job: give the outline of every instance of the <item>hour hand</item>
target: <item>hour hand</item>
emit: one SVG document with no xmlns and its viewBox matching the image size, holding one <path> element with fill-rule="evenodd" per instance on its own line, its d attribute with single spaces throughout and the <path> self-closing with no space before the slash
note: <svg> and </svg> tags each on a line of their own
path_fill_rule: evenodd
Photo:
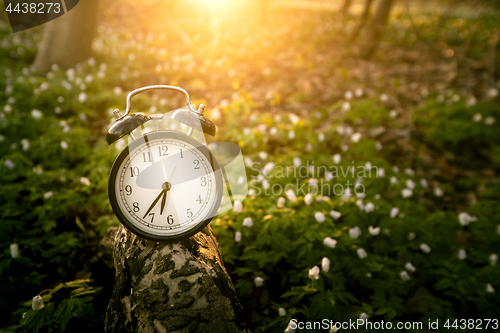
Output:
<svg viewBox="0 0 500 333">
<path fill-rule="evenodd" d="M 164 196 L 163 199 L 164 197 L 162 204 L 162 211 L 163 209 L 165 199 L 166 191 L 167 190 L 162 190 L 158 196 L 153 202 L 147 211 L 143 218 L 144 220 L 149 213 L 154 207 L 158 201 L 159 201 L 160 197 Z"/>
</svg>

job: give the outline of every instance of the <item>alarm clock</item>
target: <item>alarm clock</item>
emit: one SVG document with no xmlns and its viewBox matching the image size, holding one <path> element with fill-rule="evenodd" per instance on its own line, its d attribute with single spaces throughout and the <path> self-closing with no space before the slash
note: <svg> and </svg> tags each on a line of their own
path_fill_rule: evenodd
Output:
<svg viewBox="0 0 500 333">
<path fill-rule="evenodd" d="M 112 165 L 109 177 L 108 190 L 109 199 L 113 210 L 118 219 L 128 230 L 141 237 L 155 241 L 177 241 L 191 236 L 204 229 L 216 214 L 221 203 L 224 186 L 223 179 L 219 165 L 208 147 L 192 137 L 193 131 L 197 130 L 212 136 L 216 133 L 215 125 L 203 115 L 204 106 L 195 109 L 191 103 L 188 93 L 182 88 L 164 85 L 156 85 L 136 89 L 127 95 L 127 108 L 123 116 L 118 109 L 114 111 L 117 120 L 108 131 L 106 139 L 109 145 L 128 134 L 132 140 L 121 152 Z M 136 94 L 155 89 L 163 89 L 179 91 L 186 96 L 187 105 L 173 112 L 171 118 L 189 127 L 187 134 L 171 130 L 159 130 L 146 133 L 136 137 L 132 132 L 139 127 L 144 128 L 145 123 L 151 121 L 160 121 L 164 114 L 131 113 L 131 99 Z"/>
</svg>

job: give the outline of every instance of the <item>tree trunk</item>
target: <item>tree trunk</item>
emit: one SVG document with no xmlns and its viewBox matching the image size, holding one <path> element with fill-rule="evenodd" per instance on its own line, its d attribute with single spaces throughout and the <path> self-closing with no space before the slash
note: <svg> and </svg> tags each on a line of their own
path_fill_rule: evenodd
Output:
<svg viewBox="0 0 500 333">
<path fill-rule="evenodd" d="M 367 32 L 364 44 L 361 50 L 361 57 L 367 59 L 371 57 L 378 46 L 383 32 L 385 28 L 388 18 L 393 2 L 393 0 L 380 0 L 373 18 L 370 23 L 369 27 L 367 27 Z"/>
<path fill-rule="evenodd" d="M 42 40 L 36 57 L 33 65 L 35 69 L 43 73 L 50 71 L 53 64 L 57 64 L 64 69 L 73 68 L 76 64 L 89 58 L 91 54 L 91 45 L 96 31 L 97 23 L 97 10 L 98 0 L 80 0 L 76 7 L 60 17 L 45 24 Z"/>
<path fill-rule="evenodd" d="M 238 300 L 231 280 L 223 265 L 217 242 L 209 226 L 189 239 L 176 243 L 165 243 L 148 241 L 136 236 L 120 225 L 115 235 L 113 245 L 113 255 L 116 272 L 115 288 L 107 310 L 105 328 L 106 333 L 143 332 L 248 332 L 245 327 L 242 307 Z"/>
<path fill-rule="evenodd" d="M 364 10 L 361 16 L 358 21 L 358 23 L 354 29 L 353 33 L 352 33 L 350 41 L 352 42 L 355 41 L 360 32 L 365 25 L 369 17 L 370 10 L 373 0 L 366 0 Z"/>
<path fill-rule="evenodd" d="M 352 3 L 352 0 L 344 0 L 343 4 L 341 8 L 341 12 L 342 16 L 346 16 L 348 13 L 350 7 Z"/>
</svg>

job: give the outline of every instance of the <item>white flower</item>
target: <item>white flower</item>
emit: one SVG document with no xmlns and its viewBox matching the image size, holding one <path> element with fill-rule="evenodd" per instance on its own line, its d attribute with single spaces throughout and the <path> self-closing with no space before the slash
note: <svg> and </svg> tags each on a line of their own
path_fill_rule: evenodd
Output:
<svg viewBox="0 0 500 333">
<path fill-rule="evenodd" d="M 349 235 L 351 239 L 357 239 L 361 233 L 361 229 L 357 226 L 354 227 L 349 229 Z"/>
<path fill-rule="evenodd" d="M 391 218 L 395 218 L 397 216 L 399 212 L 399 208 L 395 207 L 393 207 L 390 212 L 390 214 Z"/>
<path fill-rule="evenodd" d="M 319 133 L 318 136 L 318 140 L 319 142 L 323 142 L 325 140 L 325 136 L 324 133 Z"/>
<path fill-rule="evenodd" d="M 467 226 L 470 222 L 474 222 L 478 219 L 476 217 L 472 216 L 465 212 L 461 212 L 458 216 L 459 223 L 463 226 Z"/>
<path fill-rule="evenodd" d="M 389 113 L 390 118 L 396 118 L 398 114 L 399 113 L 395 110 L 391 110 Z"/>
<path fill-rule="evenodd" d="M 352 99 L 353 97 L 353 93 L 350 91 L 346 91 L 344 94 L 344 98 L 348 100 Z"/>
<path fill-rule="evenodd" d="M 308 193 L 309 194 L 306 194 L 304 198 L 304 202 L 306 205 L 310 205 L 313 201 L 313 197 L 312 194 Z"/>
<path fill-rule="evenodd" d="M 286 191 L 285 194 L 287 196 L 288 200 L 290 200 L 292 202 L 296 202 L 297 200 L 297 199 L 296 195 L 292 189 L 290 189 Z"/>
<path fill-rule="evenodd" d="M 277 203 L 277 207 L 281 209 L 282 208 L 284 208 L 286 201 L 287 200 L 283 197 L 279 197 Z"/>
<path fill-rule="evenodd" d="M 280 307 L 278 310 L 279 316 L 284 316 L 286 315 L 286 311 L 285 309 Z"/>
<path fill-rule="evenodd" d="M 15 166 L 15 164 L 12 160 L 8 159 L 4 161 L 4 165 L 9 169 L 13 169 Z"/>
<path fill-rule="evenodd" d="M 341 216 L 341 213 L 337 211 L 333 210 L 332 209 L 329 213 L 329 214 L 334 220 L 338 220 Z"/>
<path fill-rule="evenodd" d="M 19 258 L 19 249 L 18 244 L 14 243 L 10 244 L 10 250 L 11 256 L 14 260 L 15 259 Z"/>
<path fill-rule="evenodd" d="M 493 255 L 492 253 L 489 257 L 489 260 L 491 265 L 495 265 L 497 263 L 498 259 L 498 255 L 493 253 Z"/>
<path fill-rule="evenodd" d="M 427 244 L 423 243 L 420 245 L 420 249 L 425 253 L 430 253 L 431 249 Z"/>
<path fill-rule="evenodd" d="M 334 174 L 331 172 L 326 171 L 324 176 L 326 181 L 330 181 L 334 179 Z"/>
<path fill-rule="evenodd" d="M 308 274 L 310 279 L 314 279 L 318 280 L 319 278 L 319 276 L 320 270 L 318 266 L 314 266 L 313 268 L 309 269 L 309 274 Z"/>
<path fill-rule="evenodd" d="M 122 88 L 118 86 L 114 88 L 113 91 L 115 95 L 120 95 L 122 92 Z"/>
<path fill-rule="evenodd" d="M 255 277 L 254 279 L 254 283 L 256 287 L 260 287 L 263 286 L 264 280 L 262 277 Z"/>
<path fill-rule="evenodd" d="M 292 113 L 289 114 L 289 119 L 293 125 L 296 125 L 300 120 L 300 119 L 296 114 Z"/>
<path fill-rule="evenodd" d="M 378 178 L 382 178 L 385 177 L 385 169 L 383 168 L 378 168 L 377 172 L 377 176 Z"/>
<path fill-rule="evenodd" d="M 293 319 L 291 320 L 290 320 L 287 327 L 284 332 L 287 333 L 293 333 L 297 330 L 295 329 L 293 329 L 291 328 L 292 322 L 295 326 L 297 322 L 295 321 L 294 323 Z"/>
<path fill-rule="evenodd" d="M 368 231 L 369 229 L 369 233 L 373 236 L 375 236 L 379 234 L 380 232 L 380 227 L 378 227 L 374 228 L 373 226 L 369 226 Z"/>
<path fill-rule="evenodd" d="M 245 183 L 246 179 L 246 177 L 244 176 L 240 176 L 239 178 L 238 176 L 237 182 L 240 186 L 241 185 Z"/>
<path fill-rule="evenodd" d="M 264 167 L 262 170 L 262 172 L 264 175 L 268 175 L 274 168 L 275 167 L 275 163 L 273 162 L 268 162 Z"/>
<path fill-rule="evenodd" d="M 359 318 L 363 320 L 366 320 L 370 317 L 365 313 L 361 313 L 359 316 Z"/>
<path fill-rule="evenodd" d="M 490 116 L 488 117 L 486 117 L 484 121 L 485 124 L 489 126 L 493 125 L 496 121 L 495 118 L 494 118 Z"/>
<path fill-rule="evenodd" d="M 43 196 L 44 196 L 44 199 L 48 199 L 52 197 L 53 196 L 53 192 L 51 191 L 47 191 L 49 192 L 45 192 Z"/>
<path fill-rule="evenodd" d="M 487 92 L 487 94 L 486 94 L 488 98 L 493 98 L 497 97 L 499 93 L 498 89 L 494 88 L 490 88 Z"/>
<path fill-rule="evenodd" d="M 66 150 L 69 146 L 67 142 L 65 141 L 61 141 L 60 145 L 62 149 Z"/>
<path fill-rule="evenodd" d="M 336 247 L 337 242 L 336 240 L 329 237 L 326 237 L 323 242 L 325 246 L 332 248 L 332 249 Z"/>
<path fill-rule="evenodd" d="M 413 191 L 410 189 L 406 188 L 401 191 L 401 194 L 403 198 L 408 198 L 412 196 L 413 195 Z"/>
<path fill-rule="evenodd" d="M 414 232 L 410 232 L 409 234 L 408 232 L 408 240 L 410 240 L 410 241 L 414 239 L 415 239 L 416 235 Z"/>
<path fill-rule="evenodd" d="M 259 158 L 263 160 L 266 160 L 268 158 L 268 154 L 266 152 L 262 151 L 258 153 Z"/>
<path fill-rule="evenodd" d="M 333 161 L 335 164 L 339 164 L 341 161 L 341 155 L 337 153 L 338 154 L 333 155 Z"/>
<path fill-rule="evenodd" d="M 44 302 L 41 296 L 38 295 L 34 297 L 32 301 L 32 309 L 35 311 L 37 311 L 43 308 L 44 308 Z"/>
<path fill-rule="evenodd" d="M 357 248 L 357 254 L 360 259 L 363 259 L 367 257 L 367 253 L 366 252 L 363 248 L 359 248 L 358 250 Z"/>
<path fill-rule="evenodd" d="M 373 212 L 375 208 L 375 205 L 372 203 L 370 202 L 366 204 L 364 208 L 364 211 L 367 213 Z"/>
<path fill-rule="evenodd" d="M 40 110 L 34 109 L 31 111 L 31 115 L 34 119 L 38 119 L 37 120 L 42 118 L 43 117 L 43 113 Z"/>
<path fill-rule="evenodd" d="M 355 133 L 351 135 L 351 140 L 355 143 L 359 142 L 359 141 L 361 138 L 361 134 L 358 132 Z"/>
<path fill-rule="evenodd" d="M 245 157 L 244 161 L 246 166 L 249 167 L 251 167 L 253 163 L 254 162 L 250 159 L 252 158 L 246 157 Z"/>
<path fill-rule="evenodd" d="M 466 259 L 466 251 L 463 249 L 459 249 L 457 254 L 459 259 L 462 260 Z"/>
<path fill-rule="evenodd" d="M 288 133 L 288 138 L 289 140 L 293 140 L 295 137 L 295 132 L 292 130 L 291 129 Z"/>
<path fill-rule="evenodd" d="M 351 110 L 351 104 L 347 101 L 346 101 L 342 103 L 342 108 L 341 106 L 342 111 L 345 111 L 346 112 Z"/>
<path fill-rule="evenodd" d="M 444 194 L 443 190 L 438 187 L 434 189 L 434 195 L 437 197 L 442 197 Z"/>
<path fill-rule="evenodd" d="M 363 96 L 363 89 L 359 88 L 357 88 L 354 93 L 357 98 L 358 96 L 358 98 Z"/>
<path fill-rule="evenodd" d="M 384 93 L 380 95 L 380 100 L 381 102 L 385 102 L 389 100 L 389 98 L 387 94 Z"/>
<path fill-rule="evenodd" d="M 236 241 L 234 242 L 240 242 L 242 238 L 242 236 L 241 232 L 237 231 L 235 234 L 234 240 Z"/>
<path fill-rule="evenodd" d="M 245 217 L 243 221 L 242 226 L 251 227 L 254 225 L 253 221 L 251 217 Z"/>
<path fill-rule="evenodd" d="M 300 158 L 298 157 L 294 157 L 293 162 L 294 167 L 299 168 L 302 164 L 302 162 Z"/>
<path fill-rule="evenodd" d="M 405 185 L 406 183 L 406 187 L 412 190 L 415 188 L 415 183 L 411 180 L 406 180 Z"/>
<path fill-rule="evenodd" d="M 416 268 L 411 264 L 413 263 L 408 262 L 405 264 L 405 268 L 407 271 L 414 272 L 416 271 Z"/>
<path fill-rule="evenodd" d="M 411 176 L 414 176 L 415 174 L 414 170 L 410 169 L 411 168 L 406 168 L 404 171 L 405 173 Z"/>
<path fill-rule="evenodd" d="M 254 188 L 250 188 L 252 189 L 249 189 L 248 194 L 251 196 L 256 195 L 256 190 Z"/>
<path fill-rule="evenodd" d="M 405 271 L 401 271 L 400 274 L 400 276 L 403 281 L 407 281 L 411 280 L 411 279 L 407 271 L 403 270 Z"/>
<path fill-rule="evenodd" d="M 22 149 L 25 151 L 29 149 L 30 148 L 30 144 L 29 140 L 25 138 L 21 140 Z"/>
<path fill-rule="evenodd" d="M 8 104 L 4 106 L 4 110 L 6 113 L 10 113 L 12 110 L 13 109 L 11 105 Z"/>
<path fill-rule="evenodd" d="M 394 185 L 400 182 L 398 180 L 397 177 L 393 176 L 392 176 L 390 178 L 390 184 L 392 185 Z"/>
<path fill-rule="evenodd" d="M 330 268 L 330 263 L 331 263 L 329 259 L 327 257 L 323 257 L 321 263 L 321 268 L 324 272 L 328 272 Z"/>
<path fill-rule="evenodd" d="M 87 99 L 87 96 L 85 92 L 81 92 L 78 97 L 78 99 L 80 103 L 84 103 Z"/>
<path fill-rule="evenodd" d="M 472 118 L 474 122 L 478 122 L 482 120 L 482 115 L 480 113 L 476 113 L 473 117 L 474 118 Z"/>
<path fill-rule="evenodd" d="M 236 213 L 241 213 L 243 210 L 243 206 L 241 202 L 242 201 L 236 200 L 234 201 L 233 212 Z"/>
<path fill-rule="evenodd" d="M 486 292 L 491 293 L 495 293 L 495 289 L 493 287 L 489 282 L 486 286 Z"/>
<path fill-rule="evenodd" d="M 325 221 L 325 216 L 321 211 L 320 213 L 319 211 L 314 213 L 314 216 L 317 222 L 322 223 Z"/>
<path fill-rule="evenodd" d="M 428 187 L 428 183 L 426 179 L 425 178 L 421 178 L 423 179 L 420 179 L 420 184 L 423 188 L 427 188 Z"/>
<path fill-rule="evenodd" d="M 90 186 L 91 184 L 90 180 L 86 177 L 81 177 L 80 179 L 80 183 L 86 186 Z"/>
</svg>

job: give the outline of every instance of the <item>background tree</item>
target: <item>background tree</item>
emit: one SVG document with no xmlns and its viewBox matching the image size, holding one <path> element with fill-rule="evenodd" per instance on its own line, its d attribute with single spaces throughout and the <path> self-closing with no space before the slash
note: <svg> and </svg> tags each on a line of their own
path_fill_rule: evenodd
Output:
<svg viewBox="0 0 500 333">
<path fill-rule="evenodd" d="M 95 35 L 97 24 L 98 4 L 98 0 L 81 0 L 75 8 L 58 18 L 47 23 L 44 28 L 43 37 L 37 55 L 33 64 L 35 69 L 43 73 L 50 71 L 53 64 L 56 64 L 65 69 L 74 67 L 78 63 L 83 61 L 90 57 L 92 41 Z"/>
<path fill-rule="evenodd" d="M 376 11 L 369 25 L 366 30 L 366 34 L 363 46 L 360 53 L 361 57 L 366 59 L 371 57 L 378 46 L 387 22 L 393 2 L 393 0 L 380 0 L 376 9 Z"/>
</svg>

